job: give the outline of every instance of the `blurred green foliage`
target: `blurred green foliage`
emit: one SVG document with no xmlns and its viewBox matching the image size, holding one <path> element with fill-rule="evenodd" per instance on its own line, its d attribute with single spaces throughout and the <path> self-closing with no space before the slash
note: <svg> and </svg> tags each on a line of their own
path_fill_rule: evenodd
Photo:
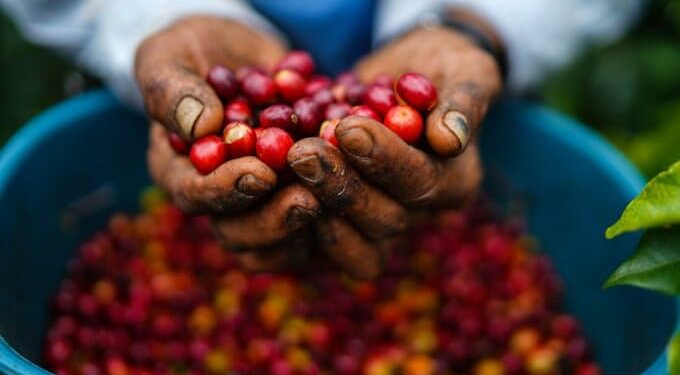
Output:
<svg viewBox="0 0 680 375">
<path fill-rule="evenodd" d="M 566 69 L 551 78 L 538 93 L 547 104 L 573 116 L 594 127 L 605 135 L 631 158 L 647 176 L 652 176 L 680 158 L 680 67 L 680 0 L 650 1 L 644 16 L 629 35 L 613 45 L 591 51 Z M 0 145 L 24 122 L 45 108 L 86 87 L 93 85 L 92 80 L 85 79 L 85 84 L 72 66 L 52 53 L 23 41 L 10 20 L 0 17 L 0 102 L 5 109 L 3 119 L 0 123 Z"/>
<path fill-rule="evenodd" d="M 3 116 L 0 122 L 0 146 L 25 122 L 39 112 L 67 96 L 66 83 L 70 80 L 78 80 L 78 76 L 70 65 L 51 52 L 30 44 L 23 39 L 12 22 L 0 14 L 0 102 L 0 106 L 3 110 Z"/>
<path fill-rule="evenodd" d="M 578 60 L 575 64 L 551 78 L 544 86 L 541 93 L 547 104 L 569 114 L 594 127 L 604 134 L 633 160 L 645 175 L 650 177 L 661 171 L 680 158 L 680 0 L 650 2 L 644 16 L 628 36 L 613 45 L 592 51 Z"/>
</svg>

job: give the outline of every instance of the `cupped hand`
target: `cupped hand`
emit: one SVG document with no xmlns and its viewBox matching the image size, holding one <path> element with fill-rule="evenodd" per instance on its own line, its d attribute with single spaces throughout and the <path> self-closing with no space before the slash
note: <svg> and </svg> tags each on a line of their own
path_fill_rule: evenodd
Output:
<svg viewBox="0 0 680 375">
<path fill-rule="evenodd" d="M 233 69 L 249 65 L 270 68 L 285 54 L 285 49 L 276 39 L 236 22 L 212 17 L 197 16 L 184 19 L 149 37 L 138 49 L 135 70 L 147 111 L 152 120 L 147 160 L 150 172 L 155 182 L 168 191 L 174 202 L 182 209 L 191 213 L 212 215 L 216 235 L 227 249 L 247 251 L 240 255 L 247 267 L 258 269 L 268 268 L 285 260 L 278 249 L 289 244 L 302 246 L 299 238 L 320 211 L 320 203 L 309 190 L 296 183 L 276 191 L 278 174 L 254 156 L 230 160 L 207 175 L 199 174 L 185 155 L 177 154 L 167 142 L 168 131 L 175 132 L 190 141 L 208 134 L 218 133 L 223 125 L 223 107 L 217 95 L 204 79 L 208 70 L 219 63 Z"/>
<path fill-rule="evenodd" d="M 482 176 L 477 144 L 477 131 L 489 106 L 502 89 L 501 71 L 493 57 L 462 34 L 443 28 L 423 28 L 414 31 L 388 45 L 360 63 L 357 72 L 364 81 L 369 82 L 380 73 L 396 77 L 407 72 L 418 72 L 430 78 L 438 89 L 439 103 L 426 119 L 425 134 L 427 151 L 408 145 L 383 125 L 365 117 L 347 117 L 335 128 L 339 149 L 315 137 L 300 141 L 289 151 L 288 160 L 303 185 L 310 189 L 317 199 L 334 214 L 318 221 L 317 234 L 319 242 L 330 256 L 353 276 L 370 278 L 379 274 L 384 251 L 408 225 L 409 221 L 427 211 L 460 206 L 472 197 L 478 189 Z"/>
</svg>

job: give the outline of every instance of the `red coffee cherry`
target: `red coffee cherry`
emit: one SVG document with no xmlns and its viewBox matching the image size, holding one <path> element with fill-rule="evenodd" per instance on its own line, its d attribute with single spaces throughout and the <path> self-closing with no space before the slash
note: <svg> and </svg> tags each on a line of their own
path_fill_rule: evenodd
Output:
<svg viewBox="0 0 680 375">
<path fill-rule="evenodd" d="M 436 88 L 428 78 L 418 73 L 406 73 L 399 78 L 396 85 L 396 91 L 400 99 L 414 108 L 423 111 L 429 111 L 436 105 L 438 97 Z"/>
<path fill-rule="evenodd" d="M 397 99 L 392 89 L 383 86 L 375 85 L 371 85 L 366 90 L 363 97 L 363 103 L 369 106 L 379 114 L 384 116 L 391 108 L 397 105 Z"/>
<path fill-rule="evenodd" d="M 221 138 L 215 135 L 207 135 L 197 140 L 192 146 L 190 150 L 190 159 L 192 163 L 199 172 L 200 173 L 205 175 L 211 172 L 226 161 L 228 156 L 227 147 Z"/>
<path fill-rule="evenodd" d="M 317 102 L 310 98 L 302 98 L 294 103 L 293 107 L 298 119 L 298 124 L 295 129 L 298 133 L 305 135 L 312 135 L 317 134 L 320 124 L 323 119 L 323 115 L 321 111 L 321 108 Z"/>
<path fill-rule="evenodd" d="M 234 73 L 227 67 L 220 65 L 216 65 L 210 69 L 207 75 L 206 80 L 223 102 L 229 100 L 238 93 L 239 85 L 238 81 Z"/>
<path fill-rule="evenodd" d="M 389 110 L 385 116 L 384 121 L 385 126 L 391 130 L 407 143 L 414 143 L 419 139 L 423 128 L 423 121 L 421 116 L 418 111 L 408 106 L 400 105 Z"/>
<path fill-rule="evenodd" d="M 335 135 L 335 130 L 340 120 L 338 117 L 333 119 L 329 119 L 323 122 L 320 129 L 319 137 L 327 141 L 336 147 L 338 147 L 338 143 L 337 139 Z"/>
<path fill-rule="evenodd" d="M 292 130 L 298 121 L 298 117 L 290 106 L 283 104 L 275 104 L 268 107 L 260 113 L 259 119 L 261 127 L 278 127 L 287 130 Z"/>
<path fill-rule="evenodd" d="M 330 89 L 326 88 L 325 88 L 316 92 L 312 97 L 313 100 L 318 103 L 320 107 L 325 108 L 330 104 L 334 102 L 335 99 Z"/>
<path fill-rule="evenodd" d="M 174 132 L 168 132 L 168 139 L 169 143 L 175 152 L 179 154 L 184 154 L 188 151 L 189 147 L 188 143 L 176 133 Z"/>
<path fill-rule="evenodd" d="M 254 130 L 245 123 L 235 122 L 227 125 L 224 130 L 223 134 L 224 142 L 227 146 L 229 158 L 235 159 L 240 157 L 254 155 L 255 153 L 255 148 L 256 136 Z"/>
<path fill-rule="evenodd" d="M 322 89 L 326 89 L 331 87 L 332 83 L 329 77 L 323 76 L 314 76 L 309 80 L 305 89 L 306 96 L 313 96 L 317 92 Z"/>
<path fill-rule="evenodd" d="M 366 86 L 362 84 L 357 82 L 357 83 L 348 84 L 346 87 L 345 97 L 347 102 L 351 104 L 359 104 L 366 90 Z"/>
<path fill-rule="evenodd" d="M 358 105 L 353 107 L 350 111 L 350 115 L 367 117 L 373 119 L 377 121 L 381 121 L 380 117 L 374 110 L 369 107 L 365 105 Z"/>
<path fill-rule="evenodd" d="M 394 85 L 394 81 L 392 77 L 386 74 L 379 74 L 374 78 L 373 83 L 375 85 L 386 87 L 392 89 Z"/>
<path fill-rule="evenodd" d="M 237 98 L 225 105 L 224 123 L 239 122 L 250 124 L 252 124 L 252 110 L 250 106 L 245 98 Z"/>
<path fill-rule="evenodd" d="M 242 85 L 242 90 L 245 96 L 255 105 L 262 105 L 272 103 L 277 100 L 276 90 L 276 86 L 272 78 L 265 74 L 257 71 L 252 71 L 243 78 Z"/>
<path fill-rule="evenodd" d="M 310 54 L 304 51 L 292 51 L 281 60 L 277 66 L 277 70 L 289 69 L 296 71 L 305 77 L 310 77 L 313 73 L 315 69 L 315 64 Z"/>
<path fill-rule="evenodd" d="M 334 119 L 341 119 L 345 117 L 349 114 L 351 110 L 351 106 L 346 103 L 331 103 L 326 107 L 325 114 L 325 119 L 329 120 Z"/>
<path fill-rule="evenodd" d="M 262 130 L 257 132 L 256 149 L 257 157 L 275 171 L 280 171 L 286 168 L 287 164 L 287 155 L 294 142 L 293 138 L 286 132 L 282 129 L 274 127 L 269 128 L 261 128 Z"/>
<path fill-rule="evenodd" d="M 285 69 L 277 72 L 274 77 L 275 84 L 280 96 L 289 102 L 293 102 L 298 99 L 304 96 L 307 88 L 307 83 L 300 73 L 289 69 Z"/>
<path fill-rule="evenodd" d="M 357 75 L 354 71 L 346 71 L 337 76 L 336 81 L 335 79 L 335 84 L 340 85 L 347 86 L 354 83 L 358 83 L 359 79 Z"/>
<path fill-rule="evenodd" d="M 264 70 L 258 67 L 252 66 L 244 66 L 239 68 L 236 72 L 236 77 L 239 84 L 242 84 L 245 77 L 249 74 L 253 72 L 258 72 L 262 74 L 267 74 Z"/>
</svg>

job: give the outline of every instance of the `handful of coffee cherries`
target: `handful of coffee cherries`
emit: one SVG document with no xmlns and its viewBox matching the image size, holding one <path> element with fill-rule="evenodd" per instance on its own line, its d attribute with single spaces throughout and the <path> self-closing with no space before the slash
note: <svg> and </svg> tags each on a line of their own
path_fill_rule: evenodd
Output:
<svg viewBox="0 0 680 375">
<path fill-rule="evenodd" d="M 405 73 L 395 82 L 391 76 L 379 75 L 370 85 L 364 85 L 353 72 L 343 73 L 334 80 L 322 75 L 314 75 L 315 63 L 310 55 L 303 51 L 292 51 L 282 59 L 271 74 L 258 67 L 243 67 L 234 72 L 225 66 L 217 65 L 208 72 L 206 80 L 224 103 L 224 126 L 221 135 L 212 134 L 200 138 L 190 145 L 176 133 L 169 133 L 169 142 L 177 153 L 184 154 L 188 152 L 191 162 L 201 174 L 208 174 L 228 160 L 246 156 L 255 155 L 275 171 L 280 172 L 286 169 L 287 153 L 296 140 L 306 137 L 317 136 L 336 146 L 335 127 L 346 116 L 363 116 L 382 123 L 410 145 L 420 140 L 423 129 L 423 117 L 437 105 L 437 90 L 428 78 L 418 73 Z"/>
</svg>

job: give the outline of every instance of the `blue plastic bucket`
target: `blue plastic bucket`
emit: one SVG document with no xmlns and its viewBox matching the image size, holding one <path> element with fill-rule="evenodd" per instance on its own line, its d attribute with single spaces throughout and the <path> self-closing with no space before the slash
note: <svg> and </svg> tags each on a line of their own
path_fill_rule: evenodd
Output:
<svg viewBox="0 0 680 375">
<path fill-rule="evenodd" d="M 551 254 L 567 288 L 567 308 L 579 317 L 607 374 L 624 375 L 641 373 L 662 353 L 674 327 L 675 315 L 674 300 L 627 287 L 603 291 L 600 286 L 604 279 L 633 248 L 638 236 L 630 235 L 609 242 L 603 238 L 604 227 L 613 222 L 627 202 L 641 189 L 643 181 L 632 166 L 601 138 L 575 122 L 539 106 L 521 102 L 503 102 L 496 106 L 485 124 L 482 145 L 487 171 L 487 190 L 500 202 L 509 202 L 526 215 L 531 233 L 537 237 L 543 249 Z M 32 121 L 7 144 L 0 156 L 0 335 L 0 373 L 28 375 L 48 373 L 28 360 L 39 361 L 48 317 L 48 303 L 76 246 L 104 224 L 108 216 L 119 210 L 135 211 L 139 190 L 149 182 L 145 167 L 146 125 L 143 117 L 126 109 L 105 91 L 97 91 L 72 99 L 49 110 Z M 666 374 L 664 359 L 660 358 L 645 375 Z"/>
</svg>

